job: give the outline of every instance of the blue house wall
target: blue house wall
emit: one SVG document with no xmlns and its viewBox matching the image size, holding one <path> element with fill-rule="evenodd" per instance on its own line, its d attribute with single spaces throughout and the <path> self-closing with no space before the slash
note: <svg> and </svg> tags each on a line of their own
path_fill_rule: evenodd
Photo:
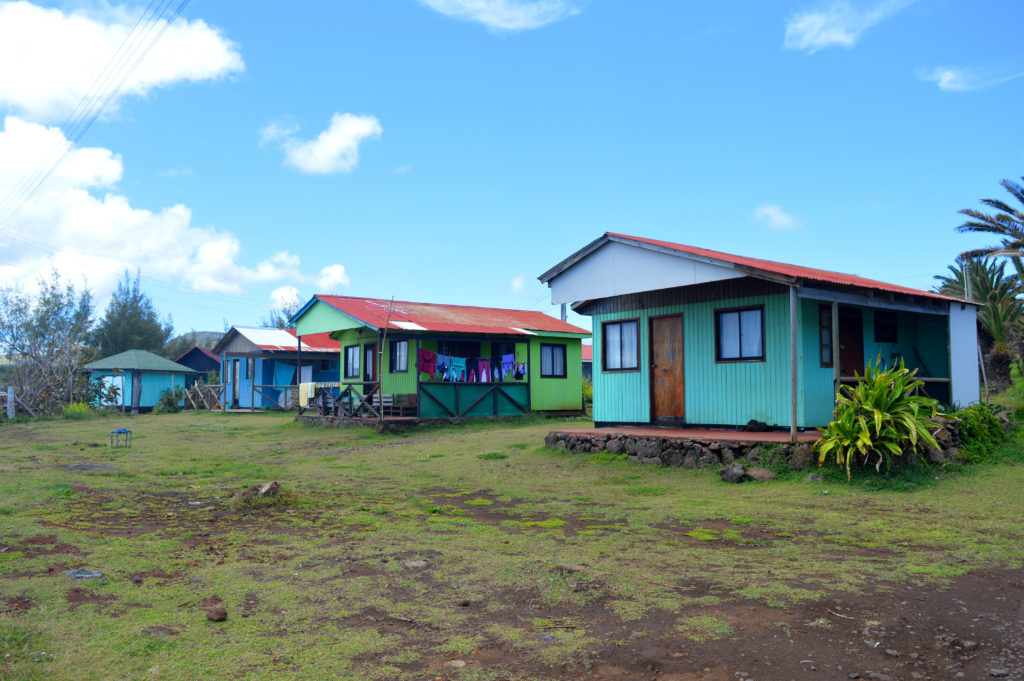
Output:
<svg viewBox="0 0 1024 681">
<path fill-rule="evenodd" d="M 247 364 L 250 357 L 221 353 L 221 379 L 225 386 L 225 398 L 228 408 L 252 409 L 276 409 L 281 402 L 283 390 L 279 389 L 259 387 L 259 392 L 253 391 L 253 386 L 284 385 L 294 385 L 296 368 L 294 359 L 281 359 L 267 356 L 251 358 L 254 362 L 253 376 L 248 375 Z M 303 357 L 303 365 L 313 365 L 312 380 L 318 382 L 338 381 L 340 372 L 338 355 L 331 353 L 327 358 L 315 357 L 307 361 L 305 353 Z M 238 360 L 239 377 L 231 375 L 235 359 Z M 234 386 L 237 380 L 238 386 L 238 398 L 236 405 L 233 400 Z"/>
</svg>

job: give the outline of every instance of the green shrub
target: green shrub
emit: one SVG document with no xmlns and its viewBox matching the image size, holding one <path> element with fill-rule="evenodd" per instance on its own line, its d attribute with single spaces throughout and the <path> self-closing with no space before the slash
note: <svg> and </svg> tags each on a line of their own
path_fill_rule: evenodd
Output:
<svg viewBox="0 0 1024 681">
<path fill-rule="evenodd" d="M 863 377 L 859 377 L 854 386 L 842 386 L 839 392 L 833 421 L 821 430 L 822 437 L 814 446 L 819 455 L 819 465 L 830 459 L 846 471 L 848 480 L 853 466 L 866 466 L 873 463 L 877 473 L 884 462 L 887 471 L 891 469 L 893 461 L 905 453 L 915 453 L 923 459 L 920 443 L 938 447 L 929 429 L 935 426 L 934 419 L 940 415 L 937 401 L 912 393 L 924 383 L 913 378 L 917 371 L 906 370 L 902 358 L 897 366 L 885 369 L 879 356 L 874 365 L 868 363 Z"/>
<path fill-rule="evenodd" d="M 991 460 L 996 450 L 1007 438 L 1006 434 L 994 412 L 995 406 L 984 403 L 979 403 L 955 412 L 954 416 L 959 420 L 959 428 L 962 441 L 959 449 L 964 460 L 970 463 L 979 463 Z"/>
<path fill-rule="evenodd" d="M 582 395 L 583 399 L 586 404 L 592 404 L 593 398 L 593 386 L 591 378 L 582 378 Z"/>
<path fill-rule="evenodd" d="M 82 420 L 88 418 L 90 415 L 90 409 L 88 404 L 81 402 L 77 402 L 65 405 L 62 408 L 64 418 L 74 420 Z"/>
<path fill-rule="evenodd" d="M 162 392 L 158 401 L 153 410 L 155 414 L 175 413 L 179 412 L 181 408 L 180 404 L 184 400 L 185 394 L 184 388 L 177 386 L 176 387 L 167 389 Z"/>
</svg>

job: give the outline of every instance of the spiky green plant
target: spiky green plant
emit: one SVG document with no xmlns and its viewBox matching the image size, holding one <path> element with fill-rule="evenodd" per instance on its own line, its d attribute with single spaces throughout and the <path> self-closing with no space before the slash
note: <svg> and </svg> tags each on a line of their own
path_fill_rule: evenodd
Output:
<svg viewBox="0 0 1024 681">
<path fill-rule="evenodd" d="M 935 419 L 941 415 L 937 401 L 914 393 L 924 383 L 915 379 L 916 371 L 907 370 L 901 357 L 899 364 L 890 368 L 885 368 L 879 355 L 874 364 L 869 362 L 862 377 L 858 375 L 856 385 L 840 387 L 833 421 L 821 430 L 821 439 L 815 444 L 820 466 L 830 459 L 846 470 L 849 480 L 853 466 L 874 464 L 876 471 L 880 472 L 883 462 L 889 470 L 894 460 L 905 452 L 915 452 L 923 459 L 922 445 L 938 446 L 930 429 L 935 427 Z"/>
</svg>

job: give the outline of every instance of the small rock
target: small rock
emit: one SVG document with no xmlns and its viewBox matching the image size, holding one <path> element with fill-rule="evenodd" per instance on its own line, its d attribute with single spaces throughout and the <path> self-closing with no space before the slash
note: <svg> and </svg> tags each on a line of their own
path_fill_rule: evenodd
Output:
<svg viewBox="0 0 1024 681">
<path fill-rule="evenodd" d="M 735 483 L 740 483 L 745 479 L 747 471 L 745 465 L 735 462 L 720 470 L 721 477 L 724 482 Z"/>
<path fill-rule="evenodd" d="M 542 635 L 542 640 L 548 642 L 550 642 L 556 640 L 555 636 L 551 634 L 547 634 L 543 636 Z"/>
<path fill-rule="evenodd" d="M 462 660 L 452 660 L 445 663 L 446 668 L 447 667 L 458 669 L 464 668 L 466 666 L 466 662 Z"/>
<path fill-rule="evenodd" d="M 887 656 L 894 657 L 898 657 L 900 654 L 897 650 L 893 649 L 887 649 L 885 652 Z"/>
<path fill-rule="evenodd" d="M 993 677 L 1005 677 L 1009 675 L 1009 670 L 1004 668 L 993 668 L 989 670 L 989 675 Z"/>
<path fill-rule="evenodd" d="M 977 642 L 969 640 L 962 641 L 962 647 L 966 650 L 975 650 L 978 646 Z"/>
<path fill-rule="evenodd" d="M 221 604 L 216 604 L 207 609 L 206 614 L 206 618 L 211 621 L 218 622 L 225 621 L 228 616 L 226 608 Z"/>
<path fill-rule="evenodd" d="M 753 467 L 746 470 L 746 478 L 759 482 L 765 482 L 771 480 L 775 477 L 775 473 L 773 471 L 763 468 Z"/>
<path fill-rule="evenodd" d="M 404 567 L 412 569 L 421 569 L 426 567 L 429 565 L 428 561 L 418 559 L 416 560 L 409 560 L 404 562 Z"/>
<path fill-rule="evenodd" d="M 822 474 L 818 473 L 811 473 L 805 477 L 805 482 L 823 482 L 824 478 Z"/>
<path fill-rule="evenodd" d="M 93 571 L 83 568 L 78 568 L 68 572 L 66 576 L 76 579 L 100 579 L 104 577 L 104 573 L 97 571 Z"/>
</svg>

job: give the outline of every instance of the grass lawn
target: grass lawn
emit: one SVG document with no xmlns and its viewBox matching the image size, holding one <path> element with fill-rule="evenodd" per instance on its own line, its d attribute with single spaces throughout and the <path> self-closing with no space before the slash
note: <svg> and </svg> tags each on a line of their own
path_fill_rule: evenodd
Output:
<svg viewBox="0 0 1024 681">
<path fill-rule="evenodd" d="M 909 583 L 936 586 L 977 569 L 1020 568 L 1024 550 L 1024 465 L 981 467 L 954 475 L 937 473 L 910 493 L 847 485 L 839 475 L 811 483 L 796 473 L 765 484 L 726 485 L 713 470 L 664 469 L 625 463 L 619 456 L 576 456 L 542 447 L 543 435 L 566 424 L 538 419 L 422 430 L 401 435 L 302 426 L 278 414 L 229 415 L 191 413 L 0 426 L 0 677 L 7 679 L 572 679 L 648 643 L 674 647 L 680 665 L 705 646 L 733 644 L 752 612 L 786 632 L 795 609 L 839 594 L 893 594 Z M 231 501 L 232 494 L 253 483 L 275 480 L 284 486 L 281 504 L 252 508 Z M 134 430 L 133 449 L 110 449 L 107 433 L 120 425 Z M 104 573 L 104 579 L 72 580 L 66 572 L 79 566 Z M 227 607 L 228 620 L 211 623 L 203 613 L 217 602 Z M 102 463 L 116 470 L 68 470 L 67 464 Z"/>
</svg>

